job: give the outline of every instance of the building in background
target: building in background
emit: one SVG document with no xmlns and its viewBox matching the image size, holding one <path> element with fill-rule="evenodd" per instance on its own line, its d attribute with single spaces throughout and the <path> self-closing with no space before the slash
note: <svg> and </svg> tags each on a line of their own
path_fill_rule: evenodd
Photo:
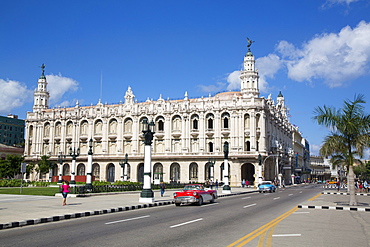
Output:
<svg viewBox="0 0 370 247">
<path fill-rule="evenodd" d="M 0 143 L 9 146 L 24 146 L 25 120 L 20 119 L 19 120 L 17 115 L 8 115 L 7 117 L 1 116 L 0 117 Z"/>
<path fill-rule="evenodd" d="M 27 113 L 25 154 L 26 162 L 36 161 L 43 155 L 49 156 L 52 161 L 56 163 L 60 154 L 68 156 L 62 167 L 63 175 L 69 175 L 71 171 L 72 158 L 68 155 L 70 148 L 80 148 L 80 154 L 77 158 L 76 175 L 86 175 L 89 141 L 93 139 L 93 163 L 92 174 L 96 180 L 113 181 L 125 178 L 131 181 L 143 182 L 144 172 L 144 150 L 142 122 L 146 119 L 155 123 L 155 131 L 152 149 L 152 179 L 167 182 L 204 182 L 208 180 L 223 182 L 224 155 L 223 148 L 225 143 L 229 143 L 229 180 L 231 186 L 239 186 L 243 179 L 256 184 L 259 179 L 274 180 L 287 184 L 292 183 L 299 171 L 297 165 L 304 169 L 309 161 L 309 149 L 307 140 L 303 141 L 298 129 L 289 122 L 287 108 L 284 97 L 281 92 L 274 101 L 271 96 L 260 98 L 258 71 L 255 67 L 255 58 L 250 49 L 250 42 L 240 74 L 240 91 L 220 93 L 212 96 L 191 99 L 186 92 L 182 100 L 164 100 L 161 95 L 157 100 L 148 100 L 144 102 L 137 102 L 130 86 L 125 93 L 124 101 L 117 104 L 99 104 L 88 106 L 80 106 L 78 101 L 74 107 L 64 108 L 49 108 L 49 94 L 43 65 L 41 75 L 37 82 L 38 86 L 34 94 L 33 112 Z M 125 154 L 128 154 L 127 176 L 124 176 L 120 163 L 124 160 Z M 54 176 L 59 173 L 56 167 L 53 171 Z"/>
<path fill-rule="evenodd" d="M 311 156 L 310 159 L 310 167 L 311 171 L 310 173 L 312 182 L 323 182 L 331 179 L 331 166 L 326 162 L 322 156 Z"/>
</svg>

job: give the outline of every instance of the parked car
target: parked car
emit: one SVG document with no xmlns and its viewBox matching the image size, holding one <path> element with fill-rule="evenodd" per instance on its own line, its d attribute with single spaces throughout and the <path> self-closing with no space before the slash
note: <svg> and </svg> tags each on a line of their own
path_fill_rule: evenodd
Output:
<svg viewBox="0 0 370 247">
<path fill-rule="evenodd" d="M 259 193 L 266 192 L 275 192 L 276 190 L 276 186 L 270 181 L 262 181 L 258 186 Z"/>
<path fill-rule="evenodd" d="M 208 202 L 213 203 L 218 196 L 217 197 L 217 192 L 218 191 L 205 188 L 202 184 L 187 184 L 189 185 L 185 185 L 184 189 L 182 191 L 174 193 L 174 202 L 176 206 L 180 206 L 182 204 L 194 204 L 201 205 L 205 202 Z"/>
</svg>

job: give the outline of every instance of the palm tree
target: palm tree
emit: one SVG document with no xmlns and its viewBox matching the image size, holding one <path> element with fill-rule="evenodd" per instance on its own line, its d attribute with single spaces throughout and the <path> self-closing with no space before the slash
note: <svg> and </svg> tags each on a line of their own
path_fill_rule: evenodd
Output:
<svg viewBox="0 0 370 247">
<path fill-rule="evenodd" d="M 344 164 L 347 169 L 347 178 L 350 195 L 350 205 L 357 205 L 357 202 L 355 194 L 354 177 L 353 165 L 356 157 L 363 158 L 364 150 L 370 146 L 370 115 L 365 114 L 363 104 L 365 104 L 364 95 L 360 94 L 354 97 L 354 101 L 346 100 L 342 109 L 337 110 L 333 107 L 328 107 L 324 105 L 323 107 L 315 107 L 313 120 L 317 120 L 318 125 L 322 125 L 330 129 L 330 134 L 325 137 L 322 147 L 320 149 L 320 156 L 327 157 L 331 156 L 336 162 L 333 164 Z"/>
</svg>

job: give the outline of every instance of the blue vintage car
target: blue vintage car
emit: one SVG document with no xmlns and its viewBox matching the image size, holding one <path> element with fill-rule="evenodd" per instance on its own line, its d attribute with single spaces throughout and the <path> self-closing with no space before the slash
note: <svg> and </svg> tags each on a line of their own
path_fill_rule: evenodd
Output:
<svg viewBox="0 0 370 247">
<path fill-rule="evenodd" d="M 270 181 L 262 181 L 258 186 L 259 193 L 266 192 L 275 192 L 276 190 L 276 186 Z"/>
</svg>

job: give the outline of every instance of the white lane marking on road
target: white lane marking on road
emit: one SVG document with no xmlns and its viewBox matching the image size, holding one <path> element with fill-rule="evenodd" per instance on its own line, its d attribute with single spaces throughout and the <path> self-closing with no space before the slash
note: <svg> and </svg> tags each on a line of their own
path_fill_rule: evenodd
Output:
<svg viewBox="0 0 370 247">
<path fill-rule="evenodd" d="M 311 212 L 295 212 L 292 214 L 304 214 L 309 213 Z"/>
<path fill-rule="evenodd" d="M 181 226 L 192 223 L 203 220 L 203 218 L 199 218 L 199 219 L 194 220 L 182 223 L 175 225 L 169 227 L 172 228 L 173 228 Z"/>
<path fill-rule="evenodd" d="M 122 222 L 135 220 L 145 218 L 150 217 L 150 215 L 146 215 L 144 216 L 143 216 L 132 218 L 121 220 L 110 222 L 105 223 L 106 225 L 118 223 Z"/>
<path fill-rule="evenodd" d="M 290 194 L 287 196 L 292 196 L 294 194 Z"/>
<path fill-rule="evenodd" d="M 290 237 L 301 236 L 301 234 L 275 234 L 277 235 L 272 235 L 272 237 Z"/>
<path fill-rule="evenodd" d="M 245 198 L 240 198 L 243 199 L 248 199 L 252 197 L 243 197 Z"/>
<path fill-rule="evenodd" d="M 219 204 L 220 203 L 212 203 L 210 204 L 206 204 L 201 206 L 201 207 L 205 207 Z"/>
<path fill-rule="evenodd" d="M 251 204 L 243 207 L 243 208 L 252 207 L 250 206 L 255 206 L 257 204 L 255 203 L 253 204 Z"/>
<path fill-rule="evenodd" d="M 280 197 L 277 197 L 272 200 L 275 200 L 280 199 Z"/>
<path fill-rule="evenodd" d="M 298 192 L 301 193 L 302 193 L 302 191 Z"/>
</svg>

